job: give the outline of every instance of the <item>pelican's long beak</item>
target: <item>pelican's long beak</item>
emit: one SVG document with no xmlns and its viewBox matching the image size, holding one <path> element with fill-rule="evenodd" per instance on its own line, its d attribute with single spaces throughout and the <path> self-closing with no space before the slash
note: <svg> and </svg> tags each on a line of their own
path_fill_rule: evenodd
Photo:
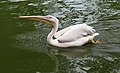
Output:
<svg viewBox="0 0 120 73">
<path fill-rule="evenodd" d="M 19 18 L 26 18 L 39 21 L 47 23 L 51 23 L 52 21 L 50 19 L 49 20 L 47 16 L 19 16 Z"/>
</svg>

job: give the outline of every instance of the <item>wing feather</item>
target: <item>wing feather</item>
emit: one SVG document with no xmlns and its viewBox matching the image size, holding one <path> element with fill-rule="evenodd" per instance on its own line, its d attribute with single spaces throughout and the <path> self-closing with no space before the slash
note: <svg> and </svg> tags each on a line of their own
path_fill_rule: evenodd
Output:
<svg viewBox="0 0 120 73">
<path fill-rule="evenodd" d="M 75 25 L 71 27 L 68 27 L 60 31 L 56 34 L 55 35 L 57 36 L 57 40 L 60 42 L 71 42 L 83 37 L 88 36 L 86 35 L 91 35 L 95 33 L 95 29 L 92 28 L 94 27 L 88 26 L 88 25 L 84 23 L 84 24 Z"/>
</svg>

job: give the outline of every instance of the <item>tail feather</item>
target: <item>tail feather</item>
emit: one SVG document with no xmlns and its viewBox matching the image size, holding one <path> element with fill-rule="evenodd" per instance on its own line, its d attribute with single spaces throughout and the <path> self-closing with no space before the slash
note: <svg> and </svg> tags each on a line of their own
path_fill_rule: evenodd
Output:
<svg viewBox="0 0 120 73">
<path fill-rule="evenodd" d="M 100 34 L 98 33 L 94 33 L 93 35 L 94 37 Z"/>
</svg>

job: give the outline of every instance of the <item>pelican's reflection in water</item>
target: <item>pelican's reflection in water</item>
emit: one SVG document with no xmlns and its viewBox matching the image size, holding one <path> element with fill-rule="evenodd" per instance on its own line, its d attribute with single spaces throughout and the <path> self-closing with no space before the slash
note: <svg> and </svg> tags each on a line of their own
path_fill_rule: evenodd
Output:
<svg viewBox="0 0 120 73">
<path fill-rule="evenodd" d="M 56 47 L 58 48 L 49 46 L 50 50 L 48 51 L 50 52 L 52 57 L 53 57 L 55 61 L 57 66 L 56 65 L 57 69 L 56 67 L 56 72 L 69 72 L 66 70 L 69 70 L 71 72 L 86 72 L 85 68 L 86 69 L 90 69 L 90 67 L 82 67 L 82 65 L 83 64 L 85 63 L 81 62 L 85 60 L 84 59 L 85 55 L 86 57 L 90 54 L 92 49 L 90 48 L 84 47 L 86 46 L 80 47 L 74 47 L 74 49 L 72 48 L 61 48 L 63 49 Z M 80 65 L 81 64 L 79 64 L 78 63 L 83 63 Z"/>
</svg>

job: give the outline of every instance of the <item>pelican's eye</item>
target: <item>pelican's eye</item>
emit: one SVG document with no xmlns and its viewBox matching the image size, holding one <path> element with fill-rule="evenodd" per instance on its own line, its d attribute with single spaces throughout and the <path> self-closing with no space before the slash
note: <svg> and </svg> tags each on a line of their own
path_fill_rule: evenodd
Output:
<svg viewBox="0 0 120 73">
<path fill-rule="evenodd" d="M 48 17 L 50 19 L 53 17 Z"/>
<path fill-rule="evenodd" d="M 45 17 L 48 19 L 52 19 L 52 17 Z"/>
</svg>

